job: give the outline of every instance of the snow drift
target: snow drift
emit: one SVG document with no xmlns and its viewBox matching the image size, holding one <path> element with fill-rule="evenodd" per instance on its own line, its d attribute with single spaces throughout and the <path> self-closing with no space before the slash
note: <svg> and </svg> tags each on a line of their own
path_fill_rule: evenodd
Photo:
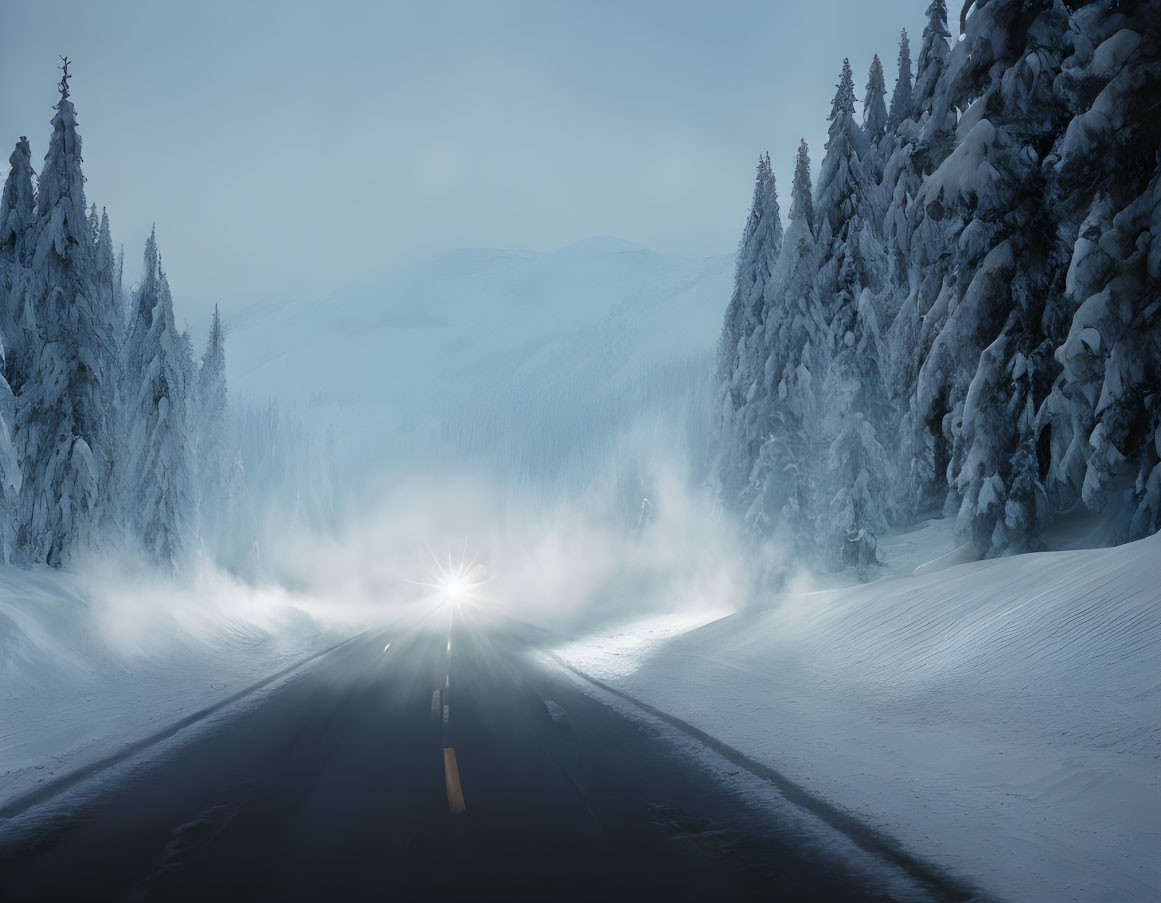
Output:
<svg viewBox="0 0 1161 903">
<path fill-rule="evenodd" d="M 625 624 L 560 649 L 568 662 L 658 708 L 678 716 L 893 835 L 908 848 L 1005 899 L 1044 902 L 1161 899 L 1161 871 L 1154 850 L 1161 823 L 1161 669 L 1161 589 L 1157 581 L 1161 535 L 1111 549 L 1040 553 L 979 562 L 853 587 L 812 592 L 809 586 L 774 597 L 765 610 L 738 613 L 664 641 L 673 620 Z"/>
</svg>

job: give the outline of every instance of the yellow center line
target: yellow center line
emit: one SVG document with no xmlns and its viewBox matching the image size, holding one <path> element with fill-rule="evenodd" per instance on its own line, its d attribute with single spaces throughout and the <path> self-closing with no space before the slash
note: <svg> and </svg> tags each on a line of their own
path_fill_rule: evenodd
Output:
<svg viewBox="0 0 1161 903">
<path fill-rule="evenodd" d="M 445 775 L 445 784 L 448 803 L 450 811 L 454 814 L 461 814 L 467 810 L 463 795 L 454 747 L 445 747 L 443 751 L 444 755 Z"/>
</svg>

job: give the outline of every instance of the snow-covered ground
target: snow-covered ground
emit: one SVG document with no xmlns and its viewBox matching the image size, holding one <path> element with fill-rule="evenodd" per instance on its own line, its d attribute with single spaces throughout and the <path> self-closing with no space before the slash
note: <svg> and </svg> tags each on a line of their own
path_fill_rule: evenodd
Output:
<svg viewBox="0 0 1161 903">
<path fill-rule="evenodd" d="M 234 694 L 337 642 L 337 635 L 295 606 L 284 592 L 245 589 L 220 576 L 203 573 L 180 590 L 159 581 L 110 580 L 104 576 L 62 573 L 48 568 L 20 569 L 0 568 L 0 809 L 54 778 L 85 767 Z"/>
<path fill-rule="evenodd" d="M 922 542 L 894 541 L 898 555 L 912 555 L 913 576 L 889 577 L 865 585 L 788 591 L 762 607 L 719 618 L 716 610 L 626 623 L 561 647 L 559 655 L 577 668 L 720 739 L 893 836 L 905 847 L 1003 899 L 1041 901 L 1161 900 L 1161 570 L 1161 534 L 1118 548 L 1029 554 L 1011 558 L 957 564 L 954 552 L 923 563 Z M 928 541 L 943 528 L 928 526 Z"/>
</svg>

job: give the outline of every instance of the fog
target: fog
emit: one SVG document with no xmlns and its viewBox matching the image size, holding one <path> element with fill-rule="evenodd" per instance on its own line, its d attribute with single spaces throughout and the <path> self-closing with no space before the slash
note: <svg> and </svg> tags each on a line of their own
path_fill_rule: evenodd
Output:
<svg viewBox="0 0 1161 903">
<path fill-rule="evenodd" d="M 885 8 L 772 7 L 767 4 L 454 4 L 450 6 L 266 4 L 165 7 L 128 2 L 97 10 L 81 3 L 7 9 L 0 42 L 0 132 L 30 135 L 39 160 L 60 51 L 74 58 L 72 90 L 83 134 L 89 199 L 108 208 L 133 281 L 138 244 L 155 222 L 180 320 L 200 331 L 214 303 L 226 314 L 230 401 L 244 425 L 240 445 L 256 516 L 205 539 L 207 558 L 172 596 L 172 620 L 196 632 L 209 611 L 263 623 L 293 609 L 337 623 L 381 618 L 413 603 L 435 557 L 478 559 L 491 575 L 480 607 L 558 626 L 664 609 L 737 606 L 751 577 L 741 564 L 741 543 L 707 492 L 709 378 L 757 152 L 769 149 L 785 186 L 797 138 L 806 135 L 820 158 L 839 45 L 864 72 L 873 51 L 891 63 L 901 25 L 917 34 L 922 6 L 898 0 Z M 106 633 L 132 654 L 167 592 L 134 557 L 106 548 L 82 566 L 107 600 Z M 747 553 L 759 573 L 782 554 L 770 548 Z M 272 398 L 281 406 L 274 420 L 261 413 Z"/>
</svg>

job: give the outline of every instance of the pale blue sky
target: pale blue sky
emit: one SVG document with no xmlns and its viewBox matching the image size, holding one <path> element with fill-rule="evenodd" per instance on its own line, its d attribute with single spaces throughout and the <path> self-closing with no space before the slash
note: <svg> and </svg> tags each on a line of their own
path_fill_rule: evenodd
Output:
<svg viewBox="0 0 1161 903">
<path fill-rule="evenodd" d="M 663 251 L 699 256 L 733 252 L 746 215 L 756 155 L 769 149 L 786 203 L 796 141 L 806 136 L 817 169 L 833 87 L 844 55 L 851 58 L 861 95 L 872 53 L 879 52 L 893 86 L 899 28 L 907 26 L 916 55 L 926 0 L 713 2 L 508 0 L 465 2 L 190 2 L 59 0 L 49 3 L 0 0 L 0 136 L 5 158 L 18 135 L 29 135 L 37 162 L 46 148 L 59 52 L 74 58 L 73 95 L 83 136 L 89 198 L 109 208 L 116 240 L 124 243 L 132 274 L 153 221 L 179 308 L 196 321 L 217 301 L 229 312 L 274 295 L 315 296 L 425 254 L 465 245 L 550 250 L 592 234 L 615 235 Z"/>
</svg>

